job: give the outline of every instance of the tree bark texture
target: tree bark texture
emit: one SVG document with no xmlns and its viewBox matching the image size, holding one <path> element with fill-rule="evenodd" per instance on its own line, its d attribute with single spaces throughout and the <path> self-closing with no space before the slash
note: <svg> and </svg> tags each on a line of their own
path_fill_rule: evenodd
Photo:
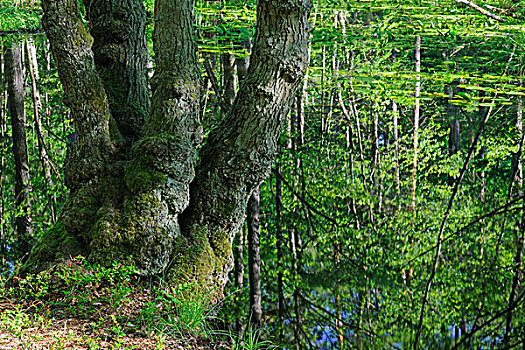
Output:
<svg viewBox="0 0 525 350">
<path fill-rule="evenodd" d="M 9 113 L 11 118 L 13 142 L 12 147 L 15 165 L 15 201 L 16 215 L 15 219 L 17 243 L 22 256 L 29 252 L 33 244 L 33 235 L 31 211 L 30 196 L 31 189 L 26 131 L 25 97 L 24 74 L 22 52 L 22 43 L 16 42 L 7 50 L 6 59 L 6 63 Z"/>
<path fill-rule="evenodd" d="M 259 188 L 257 187 L 249 198 L 247 210 L 248 236 L 248 245 L 249 257 L 248 261 L 249 269 L 250 295 L 250 322 L 255 329 L 259 328 L 261 324 L 262 313 L 261 304 L 261 268 L 260 245 L 259 212 L 259 204 L 260 200 L 259 193 Z"/>
<path fill-rule="evenodd" d="M 149 89 L 146 77 L 147 53 L 145 36 L 146 24 L 146 12 L 141 0 L 120 1 L 116 0 L 90 0 L 84 3 L 91 28 L 90 33 L 94 40 L 93 49 L 95 63 L 97 71 L 102 80 L 108 99 L 111 112 L 113 127 L 112 134 L 114 143 L 120 136 L 122 144 L 129 146 L 140 137 L 142 127 L 150 106 Z"/>
<path fill-rule="evenodd" d="M 191 188 L 190 205 L 181 218 L 182 234 L 189 239 L 203 242 L 200 246 L 206 248 L 208 243 L 212 254 L 211 261 L 216 260 L 210 267 L 209 276 L 223 285 L 227 279 L 227 273 L 231 268 L 231 241 L 235 232 L 239 230 L 244 220 L 247 201 L 254 188 L 262 182 L 269 174 L 277 146 L 279 132 L 284 122 L 291 102 L 305 73 L 309 60 L 307 51 L 308 31 L 308 16 L 311 5 L 309 0 L 295 1 L 269 1 L 259 1 L 257 9 L 257 24 L 254 46 L 249 68 L 231 110 L 225 118 L 210 134 L 206 143 L 200 153 L 200 162 Z"/>
<path fill-rule="evenodd" d="M 202 141 L 199 100 L 203 91 L 197 59 L 191 0 L 157 0 L 155 4 L 155 27 L 153 36 L 156 68 L 151 84 L 151 103 L 145 74 L 144 11 L 141 1 L 92 0 L 86 3 L 91 33 L 84 26 L 75 0 L 43 0 L 43 25 L 49 38 L 65 94 L 65 100 L 72 110 L 78 139 L 66 162 L 66 183 L 71 193 L 59 222 L 40 242 L 32 255 L 32 265 L 38 270 L 70 255 L 82 254 L 99 263 L 109 263 L 115 260 L 136 265 L 140 273 L 147 276 L 167 272 L 166 276 L 178 281 L 196 281 L 214 289 L 220 296 L 232 265 L 232 240 L 244 221 L 247 202 L 253 190 L 268 176 L 276 149 L 279 132 L 309 62 L 307 46 L 311 0 L 259 1 L 255 42 L 250 67 L 230 111 L 210 133 L 197 158 L 197 148 Z"/>
</svg>

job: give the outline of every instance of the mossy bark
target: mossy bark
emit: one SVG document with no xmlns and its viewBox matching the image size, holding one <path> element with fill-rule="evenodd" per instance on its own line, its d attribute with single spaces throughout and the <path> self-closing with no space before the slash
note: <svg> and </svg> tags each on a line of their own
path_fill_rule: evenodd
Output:
<svg viewBox="0 0 525 350">
<path fill-rule="evenodd" d="M 43 0 L 45 29 L 51 43 L 68 103 L 73 113 L 79 141 L 68 157 L 66 177 L 71 194 L 57 226 L 48 232 L 32 253 L 30 268 L 37 271 L 60 259 L 81 254 L 98 263 L 109 264 L 115 261 L 132 264 L 145 276 L 166 273 L 174 282 L 195 281 L 213 289 L 220 295 L 231 267 L 232 238 L 244 220 L 247 200 L 254 188 L 267 177 L 273 160 L 280 128 L 308 64 L 307 41 L 310 0 L 259 1 L 257 30 L 252 65 L 230 112 L 209 137 L 200 154 L 200 162 L 196 166 L 197 148 L 202 140 L 199 103 L 202 92 L 192 15 L 192 0 L 156 0 L 154 42 L 156 69 L 151 86 L 151 104 L 144 98 L 143 63 L 145 48 L 142 44 L 143 32 L 133 36 L 130 28 L 142 28 L 143 10 L 138 1 L 95 0 L 89 1 L 88 17 L 92 24 L 92 37 L 81 22 L 75 0 Z M 139 52 L 126 74 L 139 78 L 123 78 L 122 89 L 116 92 L 113 88 L 120 73 L 127 69 L 125 63 Z M 123 41 L 107 35 L 101 30 L 106 28 L 117 37 L 122 34 Z M 146 106 L 150 106 L 142 124 L 141 115 Z"/>
<path fill-rule="evenodd" d="M 112 118 L 118 130 L 112 131 L 112 139 L 114 143 L 129 149 L 133 142 L 137 141 L 140 137 L 145 118 L 149 110 L 150 100 L 148 83 L 146 77 L 147 53 L 145 36 L 146 24 L 146 12 L 142 0 L 89 0 L 84 2 L 91 29 L 90 33 L 94 39 L 93 49 L 95 65 L 99 74 L 102 79 L 109 103 Z"/>
</svg>

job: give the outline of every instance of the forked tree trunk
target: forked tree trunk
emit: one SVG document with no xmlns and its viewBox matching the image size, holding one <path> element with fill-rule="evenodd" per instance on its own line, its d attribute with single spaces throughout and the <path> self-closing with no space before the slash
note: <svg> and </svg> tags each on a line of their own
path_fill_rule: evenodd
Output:
<svg viewBox="0 0 525 350">
<path fill-rule="evenodd" d="M 230 112 L 210 133 L 199 154 L 200 163 L 196 165 L 197 147 L 202 139 L 199 104 L 202 89 L 197 59 L 191 0 L 157 0 L 155 6 L 154 45 L 156 68 L 151 85 L 151 103 L 147 100 L 148 90 L 145 76 L 146 54 L 144 40 L 145 12 L 141 1 L 94 0 L 85 2 L 92 34 L 88 33 L 79 14 L 76 0 L 43 0 L 43 25 L 49 38 L 68 104 L 74 117 L 78 141 L 67 159 L 65 173 L 70 195 L 58 224 L 46 234 L 32 254 L 31 266 L 36 271 L 70 255 L 83 254 L 93 261 L 106 264 L 116 261 L 134 264 L 142 275 L 149 276 L 163 272 L 174 281 L 195 281 L 213 289 L 220 296 L 232 265 L 232 239 L 243 223 L 248 199 L 254 188 L 268 176 L 276 149 L 279 132 L 308 64 L 307 45 L 311 0 L 259 1 L 255 41 L 250 67 Z"/>
</svg>

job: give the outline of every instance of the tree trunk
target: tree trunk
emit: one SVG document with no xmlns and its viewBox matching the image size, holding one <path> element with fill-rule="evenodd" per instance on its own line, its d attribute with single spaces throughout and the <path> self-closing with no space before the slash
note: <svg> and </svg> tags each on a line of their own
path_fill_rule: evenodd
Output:
<svg viewBox="0 0 525 350">
<path fill-rule="evenodd" d="M 277 229 L 276 227 L 277 263 L 278 272 L 277 274 L 278 302 L 277 306 L 279 319 L 279 338 L 281 342 L 283 341 L 284 333 L 283 333 L 284 317 L 285 308 L 284 303 L 283 276 L 283 247 L 282 220 L 282 189 L 281 178 L 279 174 L 280 171 L 279 164 L 276 164 L 275 170 L 277 175 L 275 176 L 276 180 L 276 221 Z"/>
<path fill-rule="evenodd" d="M 513 319 L 514 311 L 512 308 L 518 294 L 520 285 L 523 278 L 523 251 L 525 244 L 525 237 L 523 208 L 518 212 L 522 212 L 516 220 L 516 224 L 514 241 L 516 248 L 516 252 L 514 257 L 513 278 L 511 289 L 508 300 L 508 306 L 510 309 L 506 317 L 503 345 L 508 346 L 511 334 L 513 331 Z M 516 126 L 520 139 L 519 149 L 515 159 L 516 167 L 516 174 L 514 175 L 517 181 L 518 194 L 521 198 L 523 195 L 523 155 L 524 139 L 525 137 L 523 127 L 523 109 L 521 96 L 519 95 L 517 105 L 517 119 Z"/>
<path fill-rule="evenodd" d="M 253 52 L 248 71 L 230 113 L 210 134 L 207 142 L 200 154 L 201 161 L 197 169 L 195 180 L 192 184 L 190 205 L 181 218 L 182 233 L 187 239 L 204 243 L 198 245 L 206 250 L 207 242 L 213 251 L 211 255 L 204 255 L 211 270 L 205 274 L 212 277 L 220 286 L 225 283 L 231 263 L 231 238 L 243 222 L 247 201 L 254 188 L 268 176 L 276 150 L 279 132 L 285 120 L 290 105 L 308 65 L 307 43 L 308 39 L 308 15 L 311 4 L 309 0 L 276 2 L 268 0 L 258 2 L 256 32 Z"/>
<path fill-rule="evenodd" d="M 142 0 L 88 0 L 85 4 L 86 12 L 91 28 L 90 33 L 94 40 L 92 50 L 97 71 L 102 80 L 108 99 L 111 116 L 112 127 L 119 130 L 109 130 L 112 134 L 112 140 L 115 144 L 130 147 L 132 143 L 140 138 L 143 124 L 150 106 L 149 87 L 146 79 L 147 51 L 145 32 L 146 28 L 146 13 Z M 165 6 L 160 1 L 158 6 Z M 192 56 L 192 52 L 188 52 L 190 57 Z M 181 33 L 177 31 L 172 34 Z M 159 36 L 155 35 L 157 41 Z"/>
<path fill-rule="evenodd" d="M 392 100 L 393 129 L 394 154 L 395 158 L 395 180 L 397 200 L 397 205 L 398 211 L 401 210 L 401 196 L 400 177 L 400 173 L 399 150 L 399 126 L 398 119 L 399 115 L 397 102 L 394 100 Z"/>
<path fill-rule="evenodd" d="M 232 106 L 236 95 L 238 90 L 238 82 L 237 67 L 236 63 L 235 56 L 231 51 L 226 53 L 222 54 L 221 58 L 224 75 L 223 86 L 223 94 L 225 102 L 228 106 Z"/>
<path fill-rule="evenodd" d="M 6 244 L 4 223 L 5 213 L 4 190 L 4 182 L 3 182 L 5 167 L 5 139 L 6 133 L 7 97 L 7 90 L 4 88 L 1 90 L 0 109 L 0 237 L 1 273 L 4 272 L 6 261 L 6 252 L 7 254 Z M 6 48 L 2 40 L 0 44 L 0 82 L 2 87 L 6 87 L 6 76 L 4 55 Z"/>
<path fill-rule="evenodd" d="M 419 35 L 416 37 L 415 48 L 415 67 L 416 77 L 415 98 L 413 126 L 414 127 L 413 148 L 412 175 L 411 191 L 412 197 L 411 206 L 411 210 L 415 213 L 416 205 L 416 193 L 417 171 L 418 157 L 419 135 L 420 109 L 420 96 L 421 84 L 420 80 L 421 60 L 421 38 Z"/>
<path fill-rule="evenodd" d="M 448 84 L 445 89 L 445 94 L 448 95 L 447 114 L 448 119 L 449 123 L 449 130 L 448 151 L 449 155 L 455 155 L 459 150 L 459 121 L 456 117 L 457 111 L 457 107 L 451 101 L 453 100 L 455 91 L 455 84 Z"/>
<path fill-rule="evenodd" d="M 237 236 L 236 258 L 234 270 L 234 285 L 237 290 L 241 290 L 244 285 L 244 240 L 245 242 L 244 230 L 240 230 Z"/>
<path fill-rule="evenodd" d="M 247 212 L 248 234 L 248 245 L 249 257 L 248 261 L 249 269 L 250 293 L 250 321 L 254 329 L 258 329 L 261 324 L 262 313 L 261 304 L 261 273 L 260 269 L 261 265 L 260 250 L 259 210 L 259 188 L 257 187 L 253 192 L 248 202 Z"/>
<path fill-rule="evenodd" d="M 33 103 L 35 131 L 37 135 L 39 156 L 42 167 L 42 172 L 50 194 L 50 209 L 51 221 L 54 225 L 56 221 L 56 195 L 53 181 L 51 175 L 51 169 L 52 165 L 47 152 L 41 120 L 41 115 L 42 107 L 39 88 L 38 87 L 38 66 L 36 52 L 36 48 L 31 39 L 27 39 L 26 44 L 27 56 L 29 71 L 31 79 L 31 86 Z"/>
<path fill-rule="evenodd" d="M 17 243 L 20 256 L 25 258 L 24 256 L 29 253 L 33 244 L 33 234 L 30 199 L 31 187 L 29 175 L 29 164 L 26 133 L 25 97 L 24 74 L 22 52 L 22 43 L 16 42 L 7 50 L 6 61 L 9 112 L 11 118 L 13 142 L 12 147 L 15 165 L 15 202 L 16 214 L 15 218 Z"/>
<path fill-rule="evenodd" d="M 311 0 L 289 1 L 259 0 L 254 49 L 249 70 L 231 110 L 211 132 L 199 153 L 200 162 L 196 166 L 197 148 L 202 139 L 199 102 L 202 90 L 197 59 L 191 0 L 157 0 L 155 7 L 154 45 L 156 68 L 151 85 L 151 103 L 146 99 L 144 27 L 145 14 L 141 1 L 91 0 L 87 10 L 93 36 L 89 34 L 80 17 L 76 0 L 43 0 L 43 25 L 50 41 L 68 104 L 73 114 L 78 140 L 66 161 L 66 184 L 71 192 L 59 223 L 46 234 L 32 254 L 32 265 L 35 271 L 70 255 L 82 254 L 99 263 L 109 264 L 115 261 L 134 264 L 142 275 L 149 276 L 166 272 L 166 276 L 174 281 L 197 281 L 220 296 L 232 266 L 232 240 L 244 221 L 247 201 L 254 188 L 268 176 L 276 149 L 280 129 L 285 120 L 291 100 L 298 88 L 309 61 L 307 46 Z"/>
<path fill-rule="evenodd" d="M 235 57 L 232 51 L 221 55 L 221 59 L 223 71 L 223 90 L 222 94 L 224 102 L 228 109 L 232 106 L 238 90 L 238 82 L 237 67 Z M 243 286 L 244 264 L 243 254 L 245 237 L 243 228 L 236 235 L 234 262 L 235 263 L 234 272 L 235 287 L 240 290 Z M 222 113 L 227 114 L 229 110 L 226 110 Z"/>
</svg>

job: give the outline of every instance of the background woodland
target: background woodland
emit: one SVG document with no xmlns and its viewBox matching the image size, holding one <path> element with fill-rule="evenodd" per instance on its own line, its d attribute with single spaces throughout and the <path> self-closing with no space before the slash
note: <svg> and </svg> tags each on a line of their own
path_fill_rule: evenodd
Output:
<svg viewBox="0 0 525 350">
<path fill-rule="evenodd" d="M 467 1 L 389 0 L 365 1 L 315 0 L 311 17 L 310 66 L 280 139 L 280 147 L 271 176 L 259 189 L 259 198 L 251 198 L 246 226 L 234 242 L 235 266 L 220 313 L 225 328 L 241 330 L 250 314 L 250 267 L 260 266 L 261 337 L 288 349 L 385 349 L 423 346 L 427 348 L 518 348 L 525 345 L 525 302 L 523 251 L 525 245 L 523 175 L 523 82 L 525 43 L 525 2 L 501 0 Z M 70 111 L 63 105 L 61 88 L 48 43 L 40 25 L 39 1 L 0 0 L 1 81 L 0 86 L 0 255 L 2 272 L 7 276 L 42 233 L 56 221 L 67 195 L 61 170 L 68 149 L 76 140 Z M 255 1 L 196 1 L 194 11 L 203 81 L 207 90 L 202 100 L 204 135 L 224 116 L 247 70 L 255 19 Z M 16 73 L 24 83 L 24 120 L 8 112 L 7 78 Z M 27 144 L 25 164 L 29 181 L 20 191 L 16 188 L 15 155 L 19 142 Z M 11 45 L 21 45 L 25 69 L 17 73 L 10 70 L 5 53 Z M 148 44 L 151 48 L 153 0 L 144 0 L 148 15 Z M 251 238 L 253 229 L 260 229 L 260 244 Z M 248 258 L 260 253 L 260 263 Z"/>
</svg>

